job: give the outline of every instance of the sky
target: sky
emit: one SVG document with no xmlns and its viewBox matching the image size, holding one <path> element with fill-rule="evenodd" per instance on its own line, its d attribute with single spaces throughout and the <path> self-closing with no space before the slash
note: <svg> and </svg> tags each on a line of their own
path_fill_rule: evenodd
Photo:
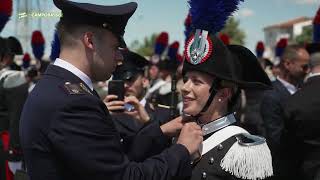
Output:
<svg viewBox="0 0 320 180">
<path fill-rule="evenodd" d="M 183 52 L 184 34 L 184 20 L 189 10 L 187 0 L 89 0 L 72 0 L 79 2 L 87 2 L 105 5 L 103 4 L 114 5 L 134 1 L 138 3 L 138 8 L 136 12 L 129 21 L 126 29 L 125 38 L 126 42 L 130 46 L 134 40 L 143 41 L 144 38 L 154 33 L 159 33 L 166 30 L 169 34 L 169 44 L 176 40 L 180 42 L 180 52 Z M 253 51 L 258 40 L 264 40 L 263 28 L 267 26 L 282 22 L 302 16 L 313 17 L 320 5 L 320 0 L 245 0 L 245 2 L 241 3 L 238 11 L 234 15 L 240 22 L 240 28 L 244 30 L 246 34 L 245 45 Z M 53 36 L 55 23 L 60 19 L 56 17 L 43 17 L 41 20 L 41 27 L 46 39 L 46 54 L 49 54 L 51 49 L 50 44 Z M 7 24 L 4 30 L 0 35 L 3 36 L 10 36 L 14 31 L 14 25 L 17 19 L 16 16 L 18 10 L 14 10 L 14 14 L 11 21 Z M 55 8 L 51 0 L 41 0 L 41 12 L 59 12 L 58 8 Z M 39 25 L 34 25 L 32 30 L 37 30 Z M 34 24 L 38 21 L 33 17 Z"/>
</svg>

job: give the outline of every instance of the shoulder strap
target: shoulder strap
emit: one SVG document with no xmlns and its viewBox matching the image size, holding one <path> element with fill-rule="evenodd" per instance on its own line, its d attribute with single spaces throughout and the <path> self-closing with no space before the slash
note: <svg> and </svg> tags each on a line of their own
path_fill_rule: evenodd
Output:
<svg viewBox="0 0 320 180">
<path fill-rule="evenodd" d="M 247 131 L 240 127 L 236 126 L 229 126 L 217 132 L 212 135 L 202 143 L 202 155 L 206 154 L 208 152 L 212 149 L 226 140 L 231 137 L 236 135 L 244 133 L 248 133 Z"/>
</svg>

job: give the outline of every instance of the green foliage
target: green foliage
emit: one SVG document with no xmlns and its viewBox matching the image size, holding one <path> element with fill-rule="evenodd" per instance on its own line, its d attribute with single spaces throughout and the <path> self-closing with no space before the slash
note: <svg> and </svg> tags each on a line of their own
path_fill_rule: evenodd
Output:
<svg viewBox="0 0 320 180">
<path fill-rule="evenodd" d="M 297 36 L 295 39 L 295 41 L 296 43 L 304 45 L 305 43 L 309 43 L 312 42 L 312 32 L 313 34 L 312 26 L 306 26 L 308 27 L 304 27 L 301 35 Z"/>
<path fill-rule="evenodd" d="M 244 45 L 245 43 L 246 34 L 245 33 L 241 28 L 240 30 L 239 24 L 240 26 L 240 21 L 235 19 L 234 17 L 230 17 L 227 21 L 225 26 L 222 30 L 221 33 L 223 33 L 227 34 L 230 38 L 230 42 L 231 44 Z"/>
<path fill-rule="evenodd" d="M 148 37 L 145 37 L 142 43 L 137 40 L 133 41 L 130 47 L 130 49 L 134 51 L 143 56 L 150 56 L 152 55 L 154 51 L 154 47 L 156 39 L 158 35 L 158 34 L 155 33 Z"/>
</svg>

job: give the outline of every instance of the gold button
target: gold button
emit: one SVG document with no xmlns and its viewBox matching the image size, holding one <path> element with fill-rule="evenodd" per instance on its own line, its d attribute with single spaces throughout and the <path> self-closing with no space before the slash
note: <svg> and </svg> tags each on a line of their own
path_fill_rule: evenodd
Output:
<svg viewBox="0 0 320 180">
<path fill-rule="evenodd" d="M 206 172 L 202 172 L 202 179 L 206 179 L 207 177 L 207 173 Z"/>
<path fill-rule="evenodd" d="M 106 28 L 108 27 L 108 24 L 107 23 L 103 23 L 103 27 Z"/>
</svg>

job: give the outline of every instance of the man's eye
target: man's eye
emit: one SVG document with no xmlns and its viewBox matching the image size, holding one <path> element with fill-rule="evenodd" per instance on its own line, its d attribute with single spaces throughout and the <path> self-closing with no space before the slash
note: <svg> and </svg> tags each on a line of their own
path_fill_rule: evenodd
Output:
<svg viewBox="0 0 320 180">
<path fill-rule="evenodd" d="M 183 77 L 183 81 L 185 84 L 188 80 L 188 77 Z"/>
<path fill-rule="evenodd" d="M 193 79 L 193 83 L 196 85 L 198 85 L 202 84 L 202 81 L 195 79 L 194 81 Z"/>
</svg>

